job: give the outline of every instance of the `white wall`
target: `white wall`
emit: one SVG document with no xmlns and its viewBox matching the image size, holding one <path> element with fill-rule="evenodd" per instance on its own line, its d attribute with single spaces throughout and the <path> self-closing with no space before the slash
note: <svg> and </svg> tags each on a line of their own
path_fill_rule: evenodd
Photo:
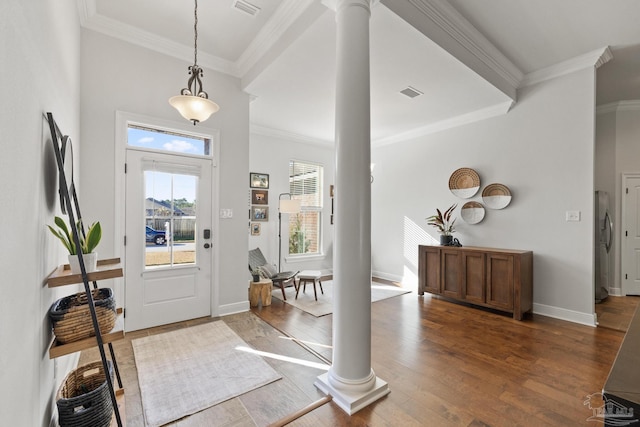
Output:
<svg viewBox="0 0 640 427">
<path fill-rule="evenodd" d="M 191 64 L 88 30 L 82 29 L 82 95 L 81 99 L 82 139 L 84 143 L 80 180 L 83 184 L 80 194 L 84 217 L 102 221 L 104 236 L 99 251 L 106 255 L 123 253 L 120 237 L 114 234 L 116 218 L 124 207 L 124 200 L 115 200 L 115 111 L 146 115 L 163 120 L 183 120 L 167 100 L 185 86 L 188 78 L 187 67 Z M 222 108 L 203 124 L 206 128 L 220 129 L 220 158 L 218 164 L 220 181 L 218 207 L 234 210 L 234 218 L 220 220 L 218 229 L 213 228 L 213 235 L 218 237 L 217 253 L 219 257 L 214 275 L 219 294 L 214 297 L 213 314 L 224 314 L 248 308 L 246 285 L 247 271 L 247 242 L 246 193 L 248 178 L 249 150 L 249 97 L 241 91 L 237 79 L 205 68 L 203 82 L 205 90 Z"/>
<path fill-rule="evenodd" d="M 448 180 L 453 171 L 461 167 L 471 167 L 479 173 L 482 186 L 495 182 L 507 185 L 513 194 L 511 205 L 502 210 L 488 210 L 481 224 L 469 225 L 458 219 L 456 236 L 465 245 L 532 250 L 534 254 L 534 312 L 593 325 L 593 248 L 592 225 L 593 219 L 595 74 L 593 69 L 587 69 L 519 90 L 518 102 L 508 114 L 401 143 L 375 148 L 372 154 L 375 181 L 372 188 L 373 270 L 390 278 L 414 281 L 417 274 L 417 245 L 431 242 L 439 237 L 434 229 L 426 224 L 426 217 L 454 203 L 461 207 L 466 200 L 456 198 L 448 189 Z M 565 213 L 569 210 L 581 211 L 581 222 L 565 222 Z M 479 194 L 469 200 L 482 201 Z"/>
<path fill-rule="evenodd" d="M 0 205 L 3 209 L 0 224 L 2 235 L 0 242 L 2 276 L 0 306 L 0 381 L 0 419 L 3 426 L 49 426 L 55 407 L 54 396 L 61 381 L 77 360 L 77 356 L 67 356 L 54 360 L 48 358 L 48 349 L 52 336 L 47 311 L 56 299 L 78 291 L 73 286 L 51 289 L 46 286 L 45 277 L 67 258 L 62 246 L 46 229 L 46 224 L 53 224 L 53 216 L 60 213 L 57 191 L 57 173 L 53 148 L 44 114 L 51 111 L 64 133 L 79 135 L 79 68 L 80 31 L 75 2 L 5 0 L 0 3 L 2 22 L 0 26 L 0 127 L 2 134 L 0 165 Z"/>
<path fill-rule="evenodd" d="M 615 128 L 615 182 L 616 208 L 615 219 L 619 232 L 616 232 L 614 245 L 615 255 L 616 277 L 615 288 L 621 288 L 621 284 L 624 273 L 620 268 L 621 264 L 622 244 L 621 234 L 625 231 L 621 229 L 623 213 L 621 206 L 623 195 L 625 190 L 622 187 L 622 174 L 627 173 L 640 173 L 640 103 L 636 101 L 626 101 L 620 103 L 616 111 Z"/>
<path fill-rule="evenodd" d="M 287 257 L 288 243 L 288 215 L 282 214 L 282 271 L 293 271 L 309 269 L 320 270 L 329 275 L 332 271 L 333 243 L 333 235 L 334 229 L 330 222 L 331 201 L 329 195 L 329 186 L 334 183 L 335 170 L 334 151 L 333 147 L 312 144 L 289 140 L 281 137 L 267 136 L 262 134 L 252 133 L 250 148 L 250 171 L 270 174 L 269 199 L 270 221 L 262 223 L 260 236 L 249 236 L 249 249 L 259 247 L 268 261 L 277 265 L 278 261 L 278 194 L 289 192 L 289 160 L 306 161 L 321 164 L 324 172 L 323 191 L 323 199 L 324 207 L 323 214 L 322 233 L 324 257 L 315 258 L 311 260 L 307 259 L 300 261 Z M 250 195 L 248 175 L 246 181 L 247 201 L 250 201 Z"/>
</svg>

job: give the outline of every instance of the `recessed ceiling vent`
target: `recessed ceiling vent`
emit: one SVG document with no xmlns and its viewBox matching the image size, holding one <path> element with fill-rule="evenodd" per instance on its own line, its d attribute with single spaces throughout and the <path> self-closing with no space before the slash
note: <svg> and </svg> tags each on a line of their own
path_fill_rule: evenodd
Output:
<svg viewBox="0 0 640 427">
<path fill-rule="evenodd" d="M 400 93 L 409 97 L 410 98 L 414 98 L 420 95 L 424 95 L 422 94 L 424 93 L 410 86 L 400 91 Z"/>
<path fill-rule="evenodd" d="M 260 10 L 260 8 L 246 1 L 242 0 L 234 0 L 232 6 L 234 9 L 247 14 L 251 16 L 256 16 Z"/>
</svg>

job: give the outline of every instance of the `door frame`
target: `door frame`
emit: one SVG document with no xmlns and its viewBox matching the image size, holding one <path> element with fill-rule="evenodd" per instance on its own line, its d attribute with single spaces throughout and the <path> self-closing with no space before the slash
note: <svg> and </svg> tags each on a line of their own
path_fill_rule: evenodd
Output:
<svg viewBox="0 0 640 427">
<path fill-rule="evenodd" d="M 626 296 L 623 276 L 626 265 L 624 250 L 623 246 L 626 246 L 626 240 L 624 234 L 624 232 L 627 228 L 626 207 L 627 209 L 626 192 L 626 181 L 630 178 L 640 178 L 640 172 L 622 172 L 621 177 L 620 198 L 621 202 L 620 207 L 620 212 L 618 216 L 620 225 L 618 232 L 616 233 L 618 237 L 618 244 L 614 245 L 617 252 L 615 258 L 619 259 L 620 272 L 619 277 L 619 288 L 617 288 L 610 294 L 621 296 Z"/>
<path fill-rule="evenodd" d="M 127 143 L 127 131 L 129 123 L 156 128 L 176 130 L 188 135 L 203 136 L 211 140 L 211 157 L 213 162 L 211 191 L 212 227 L 211 242 L 212 246 L 211 302 L 211 317 L 217 317 L 219 313 L 219 292 L 220 224 L 219 210 L 220 170 L 219 166 L 220 152 L 220 130 L 199 125 L 195 132 L 192 124 L 185 121 L 172 121 L 149 116 L 121 111 L 116 111 L 115 124 L 114 197 L 114 210 L 115 214 L 113 231 L 114 241 L 114 256 L 121 258 L 122 268 L 127 269 L 124 256 L 125 250 L 124 240 L 125 236 L 124 226 L 126 217 L 125 202 L 126 187 L 125 170 Z M 114 293 L 119 306 L 126 308 L 124 277 L 115 279 L 114 286 Z"/>
</svg>

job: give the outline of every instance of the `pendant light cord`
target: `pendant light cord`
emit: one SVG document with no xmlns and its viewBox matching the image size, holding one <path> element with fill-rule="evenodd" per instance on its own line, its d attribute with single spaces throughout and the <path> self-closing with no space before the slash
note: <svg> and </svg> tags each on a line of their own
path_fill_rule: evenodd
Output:
<svg viewBox="0 0 640 427">
<path fill-rule="evenodd" d="M 197 0 L 193 0 L 195 1 L 194 16 L 194 65 L 197 65 L 197 42 L 198 34 L 197 30 L 198 18 L 197 12 L 198 4 Z"/>
</svg>

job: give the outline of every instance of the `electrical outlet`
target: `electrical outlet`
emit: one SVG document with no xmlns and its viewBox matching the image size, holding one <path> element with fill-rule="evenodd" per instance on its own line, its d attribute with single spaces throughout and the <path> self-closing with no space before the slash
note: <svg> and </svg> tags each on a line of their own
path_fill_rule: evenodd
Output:
<svg viewBox="0 0 640 427">
<path fill-rule="evenodd" d="M 581 212 L 579 211 L 566 211 L 566 221 L 580 221 L 581 216 Z"/>
</svg>

